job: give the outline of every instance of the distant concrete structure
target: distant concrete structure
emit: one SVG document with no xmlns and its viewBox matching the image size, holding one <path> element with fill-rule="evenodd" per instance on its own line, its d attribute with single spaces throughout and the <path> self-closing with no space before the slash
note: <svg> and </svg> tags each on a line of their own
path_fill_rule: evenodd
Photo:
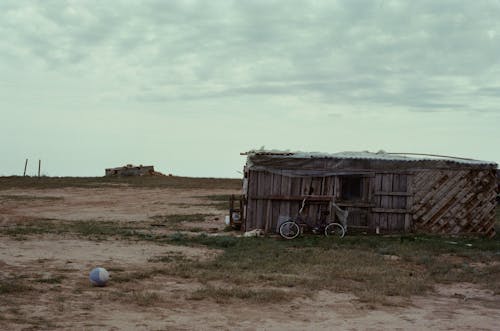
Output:
<svg viewBox="0 0 500 331">
<path fill-rule="evenodd" d="M 154 166 L 142 166 L 144 165 L 135 166 L 131 164 L 127 164 L 127 165 L 120 167 L 113 168 L 109 168 L 105 169 L 105 176 L 111 177 L 116 176 L 120 177 L 131 176 L 152 176 L 156 174 L 154 170 Z"/>
</svg>

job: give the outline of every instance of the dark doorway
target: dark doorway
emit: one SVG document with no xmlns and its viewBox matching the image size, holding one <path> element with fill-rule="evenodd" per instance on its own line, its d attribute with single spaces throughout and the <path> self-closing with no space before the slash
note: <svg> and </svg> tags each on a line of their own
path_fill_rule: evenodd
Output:
<svg viewBox="0 0 500 331">
<path fill-rule="evenodd" d="M 362 177 L 360 176 L 350 175 L 352 176 L 341 176 L 341 200 L 361 200 L 363 192 L 362 191 Z"/>
</svg>

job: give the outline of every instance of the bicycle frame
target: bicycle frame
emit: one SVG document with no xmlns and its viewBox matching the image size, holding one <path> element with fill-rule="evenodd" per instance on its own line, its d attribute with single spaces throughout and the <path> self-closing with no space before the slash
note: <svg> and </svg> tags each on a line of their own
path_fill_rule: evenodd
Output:
<svg viewBox="0 0 500 331">
<path fill-rule="evenodd" d="M 311 225 L 310 220 L 307 216 L 303 216 L 303 212 L 306 205 L 307 197 L 302 200 L 301 206 L 295 218 L 296 219 L 291 218 L 297 223 L 298 223 L 301 229 L 308 228 L 316 228 L 323 229 L 327 224 L 325 223 L 326 219 L 323 219 L 319 214 L 322 210 L 318 210 L 318 214 L 316 219 L 316 224 Z M 333 221 L 335 221 L 335 215 L 339 219 L 340 223 L 344 228 L 347 232 L 347 219 L 349 213 L 347 209 L 345 210 L 341 209 L 335 202 L 335 198 L 331 198 L 333 199 L 329 202 L 329 208 L 328 215 L 333 215 Z M 320 221 L 319 228 L 317 225 L 318 221 Z M 334 213 L 331 212 L 334 210 Z"/>
</svg>

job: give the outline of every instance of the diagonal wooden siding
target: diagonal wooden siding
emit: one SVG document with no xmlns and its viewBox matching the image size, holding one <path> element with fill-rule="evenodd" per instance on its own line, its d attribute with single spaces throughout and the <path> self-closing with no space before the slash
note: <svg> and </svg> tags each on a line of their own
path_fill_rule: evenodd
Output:
<svg viewBox="0 0 500 331">
<path fill-rule="evenodd" d="M 430 233 L 441 233 L 456 234 L 471 233 L 482 234 L 492 237 L 495 233 L 494 227 L 495 221 L 495 211 L 496 203 L 495 199 L 496 181 L 494 170 L 428 170 L 417 172 L 413 178 L 413 185 L 414 193 L 412 211 L 415 230 Z"/>
</svg>

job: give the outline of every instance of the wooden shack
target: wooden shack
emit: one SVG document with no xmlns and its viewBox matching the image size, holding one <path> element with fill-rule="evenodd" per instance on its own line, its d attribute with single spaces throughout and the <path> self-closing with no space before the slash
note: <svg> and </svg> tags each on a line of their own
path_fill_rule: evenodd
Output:
<svg viewBox="0 0 500 331">
<path fill-rule="evenodd" d="M 450 157 L 412 156 L 380 152 L 346 152 L 333 154 L 269 151 L 258 150 L 241 154 L 248 156 L 244 172 L 244 219 L 242 227 L 246 231 L 259 228 L 269 232 L 276 232 L 278 220 L 297 214 L 302 201 L 306 196 L 309 206 L 307 214 L 311 220 L 315 219 L 324 204 L 333 198 L 337 205 L 349 211 L 349 231 L 358 230 L 379 233 L 393 233 L 416 232 L 448 234 L 478 234 L 491 237 L 495 234 L 496 180 L 497 163 Z"/>
</svg>

